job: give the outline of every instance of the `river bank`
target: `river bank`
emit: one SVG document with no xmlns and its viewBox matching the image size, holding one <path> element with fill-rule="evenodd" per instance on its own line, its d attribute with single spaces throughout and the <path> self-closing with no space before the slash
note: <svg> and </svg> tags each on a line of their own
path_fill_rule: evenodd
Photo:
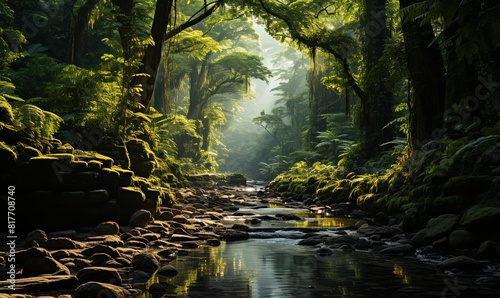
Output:
<svg viewBox="0 0 500 298">
<path fill-rule="evenodd" d="M 170 297 L 179 292 L 180 284 L 174 288 L 167 281 L 178 275 L 182 276 L 189 268 L 178 265 L 191 258 L 200 260 L 211 259 L 199 251 L 216 251 L 221 244 L 225 247 L 238 243 L 246 247 L 244 243 L 261 239 L 291 239 L 282 244 L 291 247 L 301 247 L 303 253 L 307 253 L 305 260 L 319 260 L 323 263 L 340 255 L 362 260 L 384 256 L 410 259 L 425 263 L 439 276 L 440 284 L 448 276 L 452 281 L 455 276 L 468 276 L 467 291 L 500 294 L 500 267 L 498 263 L 498 244 L 489 242 L 480 249 L 458 250 L 445 244 L 442 237 L 448 237 L 453 229 L 447 224 L 455 225 L 449 216 L 432 221 L 420 232 L 405 234 L 405 218 L 392 218 L 381 214 L 371 219 L 363 211 L 352 208 L 349 204 L 334 206 L 305 206 L 299 202 L 290 201 L 276 193 L 266 191 L 262 185 L 257 185 L 253 188 L 229 186 L 210 188 L 181 188 L 175 190 L 176 204 L 171 207 L 160 207 L 160 213 L 153 215 L 148 210 L 139 210 L 132 215 L 128 225 L 119 225 L 115 222 L 109 221 L 75 230 L 49 231 L 35 230 L 16 242 L 14 279 L 6 266 L 9 256 L 8 243 L 2 242 L 2 271 L 1 292 L 8 297 L 98 297 L 105 294 L 110 297 Z M 312 283 L 316 277 L 321 284 L 321 268 L 309 262 Z M 293 270 L 305 270 L 303 262 L 283 276 L 292 279 L 297 275 Z M 223 265 L 228 261 L 222 257 L 217 261 Z M 197 284 L 192 280 L 183 276 L 189 284 Z M 15 292 L 8 288 L 14 282 Z M 255 269 L 255 274 L 260 275 L 260 269 Z M 419 233 L 427 235 L 423 240 Z M 179 298 L 187 294 L 181 291 Z M 429 233 L 435 229 L 437 234 Z"/>
</svg>

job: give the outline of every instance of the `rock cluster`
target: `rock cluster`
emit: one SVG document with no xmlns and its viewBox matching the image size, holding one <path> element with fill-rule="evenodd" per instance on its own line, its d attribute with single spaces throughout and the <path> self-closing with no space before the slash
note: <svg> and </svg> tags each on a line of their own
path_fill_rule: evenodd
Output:
<svg viewBox="0 0 500 298">
<path fill-rule="evenodd" d="M 17 229 L 21 232 L 27 232 L 36 228 L 42 228 L 48 230 L 55 230 L 69 227 L 73 228 L 96 224 L 104 219 L 126 224 L 132 214 L 139 209 L 149 210 L 152 214 L 156 214 L 160 205 L 168 205 L 172 203 L 173 197 L 172 191 L 166 183 L 159 184 L 143 177 L 145 170 L 137 166 L 133 168 L 139 171 L 139 174 L 120 165 L 128 166 L 128 162 L 122 162 L 118 163 L 112 158 L 94 151 L 85 151 L 76 149 L 68 144 L 63 144 L 54 139 L 54 144 L 42 152 L 31 147 L 22 146 L 17 149 L 17 160 L 8 177 L 8 182 L 16 187 L 16 201 L 19 212 Z M 134 166 L 140 162 L 135 157 Z M 135 147 L 131 145 L 133 150 L 139 150 Z M 112 228 L 103 226 L 103 229 Z"/>
<path fill-rule="evenodd" d="M 178 203 L 170 207 L 160 206 L 155 213 L 145 209 L 140 209 L 133 213 L 125 225 L 110 220 L 98 223 L 92 228 L 82 228 L 74 230 L 61 230 L 48 233 L 40 228 L 27 233 L 26 238 L 18 243 L 24 245 L 16 250 L 16 293 L 33 293 L 65 290 L 75 297 L 98 297 L 98 293 L 105 293 L 106 297 L 133 297 L 138 291 L 132 288 L 132 284 L 144 284 L 155 274 L 167 278 L 175 277 L 178 272 L 169 262 L 179 255 L 189 253 L 189 250 L 203 245 L 216 246 L 224 239 L 230 240 L 248 238 L 248 233 L 234 229 L 226 228 L 220 223 L 225 209 L 235 208 L 230 196 L 219 196 L 214 193 L 206 193 L 202 190 L 179 189 L 176 193 Z M 151 285 L 151 292 L 160 293 L 165 291 L 161 284 Z M 3 252 L 0 259 L 2 265 L 6 265 L 6 256 Z M 0 281 L 0 288 L 6 289 L 8 281 Z"/>
</svg>

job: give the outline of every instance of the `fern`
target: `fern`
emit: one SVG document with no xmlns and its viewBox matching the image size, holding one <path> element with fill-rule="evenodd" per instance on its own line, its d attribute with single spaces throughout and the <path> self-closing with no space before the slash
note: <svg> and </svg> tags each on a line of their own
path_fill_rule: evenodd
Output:
<svg viewBox="0 0 500 298">
<path fill-rule="evenodd" d="M 17 126 L 33 134 L 34 137 L 39 138 L 43 138 L 52 139 L 54 133 L 59 129 L 60 125 L 64 122 L 61 117 L 51 112 L 45 111 L 36 106 L 29 104 L 25 104 L 18 108 L 14 112 Z"/>
</svg>

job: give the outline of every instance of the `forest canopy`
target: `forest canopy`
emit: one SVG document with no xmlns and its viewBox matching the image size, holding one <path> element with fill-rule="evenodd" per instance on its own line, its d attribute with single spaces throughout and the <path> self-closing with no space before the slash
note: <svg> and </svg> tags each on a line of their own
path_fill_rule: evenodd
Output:
<svg viewBox="0 0 500 298">
<path fill-rule="evenodd" d="M 396 190 L 413 175 L 451 175 L 458 160 L 471 153 L 463 148 L 472 144 L 486 151 L 468 157 L 475 160 L 478 174 L 498 175 L 498 144 L 480 141 L 499 136 L 500 105 L 498 88 L 500 84 L 500 4 L 491 0 L 458 1 L 384 0 L 331 1 L 325 0 L 270 1 L 130 0 L 0 0 L 0 97 L 2 125 L 21 130 L 34 138 L 57 139 L 74 146 L 80 144 L 89 130 L 97 129 L 113 143 L 123 146 L 132 140 L 144 142 L 163 169 L 181 168 L 187 174 L 223 171 L 241 171 L 255 179 L 270 180 L 278 176 L 278 184 L 299 172 L 301 177 L 321 173 L 316 179 L 345 179 L 357 175 L 365 175 L 367 186 L 350 192 L 358 197 L 372 192 L 379 188 Z M 241 126 L 242 110 L 247 101 L 263 102 L 261 97 L 273 98 L 275 102 Z M 334 196 L 325 189 L 334 189 L 326 182 L 312 183 L 315 195 Z M 266 45 L 270 37 L 280 43 L 281 51 L 271 51 Z M 268 95 L 260 94 L 266 83 L 274 84 Z M 262 27 L 269 36 L 256 33 Z M 296 191 L 305 191 L 302 182 Z"/>
</svg>

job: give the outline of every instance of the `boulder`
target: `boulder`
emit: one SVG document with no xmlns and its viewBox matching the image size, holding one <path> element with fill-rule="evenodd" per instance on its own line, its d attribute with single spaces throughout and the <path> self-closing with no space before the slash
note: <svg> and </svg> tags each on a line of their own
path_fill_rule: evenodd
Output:
<svg viewBox="0 0 500 298">
<path fill-rule="evenodd" d="M 115 285 L 105 283 L 95 282 L 91 281 L 81 285 L 75 290 L 74 295 L 75 298 L 103 297 L 112 298 L 122 298 L 131 297 L 132 295 L 128 290 L 122 287 Z"/>
<path fill-rule="evenodd" d="M 25 262 L 30 259 L 35 259 L 45 257 L 51 257 L 51 254 L 46 249 L 37 247 L 33 247 L 23 250 L 17 251 L 16 254 L 16 262 L 21 266 L 23 266 L 24 262 Z"/>
<path fill-rule="evenodd" d="M 430 240 L 431 239 L 427 237 L 427 233 L 426 229 L 422 229 L 413 236 L 410 240 L 409 244 L 413 246 L 414 247 L 419 247 L 427 245 L 433 242 Z"/>
<path fill-rule="evenodd" d="M 437 264 L 437 268 L 443 270 L 457 269 L 458 270 L 477 270 L 482 268 L 483 266 L 480 262 L 475 259 L 472 258 L 467 256 L 456 256 L 458 257 L 453 257 L 441 262 Z"/>
<path fill-rule="evenodd" d="M 116 285 L 120 286 L 122 283 L 122 279 L 120 275 L 116 269 L 103 267 L 87 267 L 89 268 L 84 268 L 78 271 L 76 275 L 78 280 L 80 284 L 86 283 L 91 281 L 104 283 Z"/>
<path fill-rule="evenodd" d="M 79 244 L 73 240 L 69 238 L 65 237 L 58 237 L 56 238 L 49 238 L 44 247 L 49 250 L 68 249 L 75 249 L 79 247 Z"/>
<path fill-rule="evenodd" d="M 31 277 L 38 276 L 43 274 L 64 275 L 70 275 L 70 272 L 68 268 L 53 258 L 51 257 L 45 256 L 38 258 L 31 258 L 27 260 L 24 264 L 23 269 L 23 277 Z"/>
<path fill-rule="evenodd" d="M 249 239 L 249 235 L 248 232 L 244 231 L 231 229 L 226 229 L 222 234 L 223 239 L 227 241 L 244 240 Z"/>
<path fill-rule="evenodd" d="M 498 244 L 495 241 L 489 240 L 482 242 L 477 252 L 477 258 L 482 259 L 490 259 L 495 257 Z"/>
<path fill-rule="evenodd" d="M 145 227 L 152 219 L 152 215 L 150 211 L 144 209 L 140 209 L 133 213 L 130 219 L 130 226 L 135 227 Z"/>
<path fill-rule="evenodd" d="M 158 276 L 163 277 L 173 277 L 177 275 L 178 273 L 177 269 L 171 265 L 165 265 L 158 269 L 157 274 Z"/>
<path fill-rule="evenodd" d="M 131 264 L 134 269 L 135 270 L 139 270 L 152 274 L 156 271 L 157 271 L 160 266 L 157 256 L 151 253 L 141 253 L 136 255 L 135 255 L 132 260 Z"/>
<path fill-rule="evenodd" d="M 115 259 L 108 254 L 104 253 L 93 253 L 89 258 L 89 259 L 95 267 L 96 266 L 101 266 L 107 262 Z"/>
<path fill-rule="evenodd" d="M 477 241 L 477 237 L 472 233 L 466 230 L 462 230 L 460 229 L 452 232 L 449 237 L 449 242 L 451 246 L 457 249 L 466 249 L 476 247 L 481 243 Z"/>
<path fill-rule="evenodd" d="M 115 222 L 111 221 L 107 221 L 101 223 L 94 228 L 94 231 L 99 235 L 115 235 L 119 233 L 120 229 L 119 225 Z"/>
<path fill-rule="evenodd" d="M 141 209 L 145 201 L 145 196 L 141 189 L 137 187 L 121 187 L 117 199 L 120 209 L 126 212 L 133 212 L 136 210 Z"/>
<path fill-rule="evenodd" d="M 402 229 L 404 233 L 408 235 L 409 234 L 417 231 L 422 227 L 424 223 L 422 217 L 419 213 L 417 208 L 409 208 L 404 214 L 403 220 L 402 223 Z"/>
<path fill-rule="evenodd" d="M 46 242 L 47 242 L 48 238 L 46 234 L 43 230 L 39 229 L 36 229 L 36 230 L 29 232 L 26 238 L 25 245 L 26 249 L 27 248 L 35 246 L 41 246 L 43 247 Z"/>
<path fill-rule="evenodd" d="M 149 293 L 153 294 L 153 296 L 165 294 L 167 293 L 167 288 L 163 285 L 160 283 L 155 283 L 151 285 L 148 290 L 149 292 Z"/>
<path fill-rule="evenodd" d="M 121 256 L 118 250 L 110 246 L 102 244 L 98 244 L 94 246 L 86 249 L 80 252 L 84 255 L 86 255 L 90 256 L 96 253 L 105 253 L 114 258 L 116 258 L 121 257 Z"/>
<path fill-rule="evenodd" d="M 486 234 L 493 229 L 492 228 L 497 226 L 500 219 L 500 208 L 496 207 L 493 207 L 476 205 L 468 210 L 466 212 L 460 221 L 460 227 L 475 233 L 482 234 Z M 500 238 L 497 233 L 496 237 Z"/>
<path fill-rule="evenodd" d="M 444 236 L 448 236 L 458 225 L 459 219 L 457 215 L 453 214 L 444 214 L 437 217 L 432 218 L 428 221 L 426 229 L 426 236 L 432 241 L 436 240 Z"/>
</svg>

